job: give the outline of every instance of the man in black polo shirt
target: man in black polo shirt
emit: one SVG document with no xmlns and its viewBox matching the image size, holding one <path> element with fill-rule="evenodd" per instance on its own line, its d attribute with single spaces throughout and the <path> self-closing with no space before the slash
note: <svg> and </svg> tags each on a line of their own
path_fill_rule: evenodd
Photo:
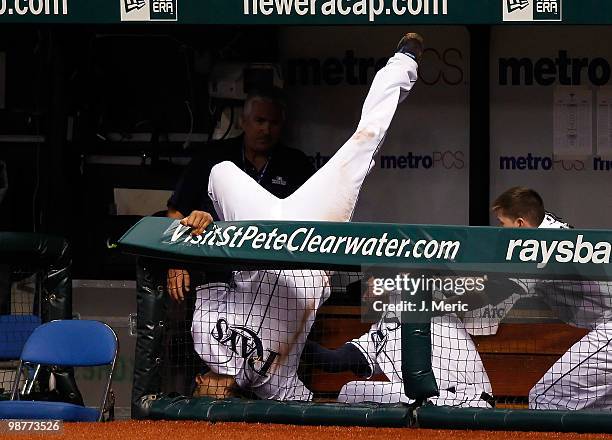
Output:
<svg viewBox="0 0 612 440">
<path fill-rule="evenodd" d="M 207 192 L 210 171 L 214 165 L 224 161 L 232 162 L 244 171 L 264 188 L 277 197 L 284 198 L 290 195 L 306 181 L 314 172 L 314 168 L 307 156 L 299 150 L 286 147 L 279 142 L 285 117 L 285 106 L 278 89 L 271 89 L 250 94 L 245 102 L 241 123 L 244 133 L 238 137 L 212 143 L 199 154 L 193 158 L 179 181 L 175 190 L 168 202 L 168 217 L 181 219 L 197 210 L 207 213 L 208 220 L 219 220 Z M 179 269 L 171 269 L 168 273 L 168 287 L 171 298 L 179 301 L 184 299 L 184 293 L 190 289 L 190 278 L 186 271 Z"/>
</svg>

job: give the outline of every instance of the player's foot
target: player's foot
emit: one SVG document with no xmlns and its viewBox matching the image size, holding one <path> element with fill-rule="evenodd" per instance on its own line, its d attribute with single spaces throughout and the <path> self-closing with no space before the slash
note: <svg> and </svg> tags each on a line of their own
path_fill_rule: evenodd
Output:
<svg viewBox="0 0 612 440">
<path fill-rule="evenodd" d="M 423 53 L 424 47 L 424 41 L 422 36 L 416 33 L 406 33 L 401 39 L 398 44 L 396 49 L 396 53 L 403 53 L 411 57 L 418 63 L 420 62 Z"/>
</svg>

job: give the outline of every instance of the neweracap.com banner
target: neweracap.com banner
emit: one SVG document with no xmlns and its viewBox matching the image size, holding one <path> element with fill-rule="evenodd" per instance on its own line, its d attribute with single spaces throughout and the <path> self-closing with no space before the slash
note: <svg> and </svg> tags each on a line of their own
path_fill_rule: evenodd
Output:
<svg viewBox="0 0 612 440">
<path fill-rule="evenodd" d="M 210 0 L 204 1 L 188 0 L 116 0 L 121 2 L 121 21 L 175 20 L 188 23 L 242 24 L 367 24 L 475 24 L 479 23 L 496 24 L 507 22 L 540 22 L 601 23 L 610 22 L 612 7 L 607 1 L 595 0 Z M 140 6 L 137 11 L 135 5 Z"/>
<path fill-rule="evenodd" d="M 0 22 L 108 23 L 153 21 L 198 24 L 417 24 L 491 24 L 526 22 L 554 22 L 576 24 L 612 24 L 612 4 L 607 0 L 205 0 L 90 0 L 86 2 L 73 0 L 0 0 Z"/>
</svg>

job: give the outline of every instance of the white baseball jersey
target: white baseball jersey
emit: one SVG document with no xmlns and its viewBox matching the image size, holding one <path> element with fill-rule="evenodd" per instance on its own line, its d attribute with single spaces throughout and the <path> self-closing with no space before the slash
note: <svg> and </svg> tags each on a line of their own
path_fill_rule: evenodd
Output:
<svg viewBox="0 0 612 440">
<path fill-rule="evenodd" d="M 536 296 L 540 298 L 549 306 L 559 319 L 573 326 L 589 329 L 594 329 L 601 323 L 609 321 L 612 316 L 612 282 L 588 281 L 521 279 L 512 279 L 523 288 L 523 292 L 519 292 L 521 296 Z M 567 229 L 571 227 L 566 223 L 562 222 L 552 214 L 546 213 L 545 217 L 539 228 L 548 229 Z"/>
<path fill-rule="evenodd" d="M 555 313 L 557 317 L 567 323 L 577 327 L 592 329 L 596 327 L 601 323 L 610 319 L 612 315 L 612 283 L 606 282 L 584 281 L 528 279 L 511 279 L 522 288 L 499 304 L 490 305 L 466 313 L 462 319 L 470 334 L 477 335 L 490 335 L 496 333 L 499 323 L 506 315 L 519 299 L 536 296 L 542 299 Z M 572 227 L 567 223 L 563 222 L 548 211 L 538 229 L 567 229 Z"/>
<path fill-rule="evenodd" d="M 578 281 L 539 281 L 527 284 L 522 280 L 527 292 L 540 296 L 562 320 L 569 324 L 592 330 L 573 345 L 544 375 L 529 392 L 529 408 L 536 409 L 578 410 L 583 409 L 612 409 L 612 348 L 610 344 L 612 340 L 612 282 Z M 568 225 L 547 214 L 540 228 L 568 228 Z"/>
<path fill-rule="evenodd" d="M 196 350 L 200 356 L 215 372 L 235 376 L 238 385 L 252 389 L 260 398 L 289 399 L 308 399 L 311 395 L 295 375 L 303 345 L 317 310 L 329 293 L 327 276 L 321 271 L 309 271 L 309 276 L 293 271 L 235 272 L 235 286 L 219 285 L 205 285 L 198 289 L 192 331 Z M 208 193 L 221 220 L 350 221 L 364 180 L 374 165 L 373 157 L 382 143 L 398 105 L 407 95 L 417 79 L 417 63 L 406 54 L 395 54 L 376 75 L 364 104 L 357 130 L 329 161 L 288 198 L 280 199 L 271 194 L 231 162 L 223 162 L 214 166 L 211 171 L 208 184 Z"/>
<path fill-rule="evenodd" d="M 431 399 L 434 404 L 467 407 L 490 407 L 484 398 L 492 393 L 491 385 L 477 350 L 473 342 L 455 315 L 447 315 L 433 318 L 431 323 L 432 367 L 441 395 Z M 349 403 L 368 401 L 383 403 L 410 402 L 403 391 L 402 371 L 401 326 L 399 317 L 393 312 L 386 312 L 380 320 L 371 327 L 371 331 L 350 342 L 359 349 L 370 365 L 371 376 L 381 370 L 391 382 L 354 381 L 346 384 L 340 392 L 339 401 Z"/>
<path fill-rule="evenodd" d="M 529 392 L 529 408 L 534 409 L 575 410 L 582 409 L 612 409 L 612 348 L 610 344 L 612 340 L 612 283 L 608 282 L 557 280 L 512 279 L 523 288 L 499 305 L 493 306 L 498 312 L 494 318 L 488 313 L 489 307 L 482 308 L 465 315 L 464 320 L 475 334 L 495 334 L 499 322 L 519 298 L 533 296 L 541 298 L 555 313 L 558 318 L 571 325 L 591 330 L 587 335 L 573 345 L 544 375 Z M 539 228 L 548 229 L 566 229 L 572 227 L 547 212 Z"/>
</svg>

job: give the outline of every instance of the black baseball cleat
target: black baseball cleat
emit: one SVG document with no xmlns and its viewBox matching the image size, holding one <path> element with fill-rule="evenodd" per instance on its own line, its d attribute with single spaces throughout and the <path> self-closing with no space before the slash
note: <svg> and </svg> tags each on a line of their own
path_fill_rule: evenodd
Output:
<svg viewBox="0 0 612 440">
<path fill-rule="evenodd" d="M 420 62 L 423 53 L 424 47 L 424 41 L 421 35 L 414 33 L 407 33 L 402 37 L 397 46 L 396 53 L 403 53 L 411 57 L 418 63 Z"/>
</svg>

